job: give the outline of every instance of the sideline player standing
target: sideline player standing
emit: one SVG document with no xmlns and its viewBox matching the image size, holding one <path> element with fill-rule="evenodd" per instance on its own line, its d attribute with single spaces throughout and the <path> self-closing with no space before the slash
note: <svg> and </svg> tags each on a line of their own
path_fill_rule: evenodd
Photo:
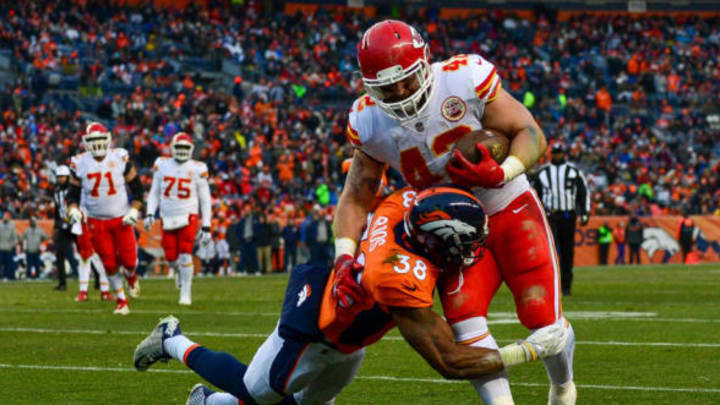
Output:
<svg viewBox="0 0 720 405">
<path fill-rule="evenodd" d="M 430 64 L 428 47 L 418 32 L 406 23 L 394 20 L 385 20 L 374 25 L 365 32 L 358 43 L 358 60 L 367 94 L 356 100 L 350 110 L 347 134 L 357 151 L 336 210 L 334 223 L 336 255 L 335 270 L 342 277 L 351 264 L 385 163 L 400 171 L 407 182 L 417 188 L 450 181 L 470 187 L 486 208 L 492 231 L 487 243 L 488 250 L 494 257 L 498 270 L 514 295 L 518 317 L 524 326 L 532 330 L 554 324 L 566 324 L 572 334 L 572 328 L 562 316 L 560 300 L 557 259 L 550 230 L 542 206 L 524 174 L 527 168 L 535 164 L 546 148 L 545 136 L 528 110 L 503 89 L 494 65 L 478 55 L 457 55 L 443 62 Z M 468 162 L 458 151 L 451 157 L 451 146 L 465 135 L 480 128 L 491 128 L 511 138 L 509 156 L 498 166 L 483 145 L 477 145 L 483 159 L 475 164 Z M 549 404 L 574 404 L 576 395 L 572 372 L 574 338 L 570 338 L 563 352 L 544 361 L 551 382 Z M 478 319 L 474 326 L 472 320 L 467 320 L 466 329 L 483 330 L 483 322 Z"/>
<path fill-rule="evenodd" d="M 147 203 L 147 212 L 144 221 L 145 228 L 149 230 L 155 220 L 155 213 L 159 205 L 163 228 L 162 245 L 166 259 L 179 276 L 180 284 L 179 305 L 191 305 L 191 286 L 193 274 L 192 250 L 197 232 L 198 210 L 202 217 L 202 228 L 200 243 L 204 245 L 210 243 L 211 206 L 209 185 L 207 180 L 208 170 L 206 163 L 191 159 L 194 147 L 191 136 L 181 131 L 173 136 L 171 143 L 172 158 L 160 157 L 155 160 L 153 180 Z"/>
<path fill-rule="evenodd" d="M 72 188 L 68 196 L 69 205 L 68 216 L 73 224 L 83 220 L 83 215 L 78 205 L 82 201 L 87 211 L 87 225 L 95 252 L 100 256 L 117 299 L 115 314 L 127 315 L 130 311 L 129 304 L 124 292 L 122 276 L 118 273 L 119 266 L 126 268 L 129 289 L 132 297 L 139 293 L 139 284 L 135 270 L 137 263 L 137 246 L 134 229 L 139 217 L 139 210 L 142 204 L 143 190 L 135 167 L 129 160 L 128 152 L 121 148 L 111 148 L 111 134 L 104 125 L 94 122 L 88 125 L 82 139 L 87 152 L 73 156 L 71 160 L 73 175 L 70 180 Z M 126 184 L 132 193 L 132 200 L 129 205 Z"/>
</svg>

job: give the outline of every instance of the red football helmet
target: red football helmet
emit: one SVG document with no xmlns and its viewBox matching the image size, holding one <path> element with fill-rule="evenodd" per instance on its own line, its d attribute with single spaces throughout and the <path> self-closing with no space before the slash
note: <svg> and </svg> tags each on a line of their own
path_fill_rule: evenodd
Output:
<svg viewBox="0 0 720 405">
<path fill-rule="evenodd" d="M 109 149 L 111 141 L 111 133 L 103 124 L 96 122 L 92 122 L 86 126 L 86 131 L 82 138 L 83 143 L 87 151 L 94 157 L 104 157 Z"/>
<path fill-rule="evenodd" d="M 433 76 L 429 61 L 429 48 L 418 32 L 411 26 L 403 22 L 395 20 L 385 20 L 370 27 L 363 35 L 357 47 L 358 53 L 358 62 L 362 73 L 364 86 L 373 101 L 386 113 L 390 116 L 401 121 L 405 121 L 417 117 L 428 104 L 433 87 Z M 409 96 L 401 100 L 386 101 L 391 94 L 388 94 L 388 86 L 402 81 L 413 76 L 417 79 L 417 89 Z"/>
<path fill-rule="evenodd" d="M 192 139 L 187 133 L 183 132 L 178 132 L 172 137 L 171 145 L 172 157 L 179 162 L 183 162 L 189 160 L 192 156 L 193 151 L 194 147 Z"/>
</svg>

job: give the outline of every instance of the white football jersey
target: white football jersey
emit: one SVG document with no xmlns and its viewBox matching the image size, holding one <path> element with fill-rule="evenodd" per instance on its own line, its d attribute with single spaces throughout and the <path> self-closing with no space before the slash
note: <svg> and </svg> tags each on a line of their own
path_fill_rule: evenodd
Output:
<svg viewBox="0 0 720 405">
<path fill-rule="evenodd" d="M 153 168 L 154 172 L 152 185 L 148 199 L 147 210 L 148 215 L 153 215 L 159 205 L 161 218 L 165 218 L 198 214 L 201 209 L 203 226 L 210 226 L 210 199 L 209 186 L 207 181 L 208 175 L 208 168 L 205 163 L 191 159 L 184 162 L 179 162 L 172 158 L 164 157 L 158 157 L 155 162 Z"/>
<path fill-rule="evenodd" d="M 75 175 L 81 182 L 81 198 L 82 206 L 86 208 L 88 217 L 98 219 L 109 219 L 121 217 L 127 213 L 129 206 L 124 174 L 129 160 L 128 152 L 121 148 L 111 148 L 102 160 L 98 161 L 87 152 L 71 157 L 71 167 Z"/>
<path fill-rule="evenodd" d="M 402 173 L 405 180 L 414 187 L 421 188 L 438 183 L 451 182 L 444 168 L 451 157 L 452 145 L 469 132 L 481 129 L 485 105 L 496 98 L 501 87 L 501 81 L 493 64 L 478 55 L 456 55 L 445 61 L 431 64 L 435 80 L 428 105 L 420 116 L 403 123 L 388 116 L 366 95 L 356 100 L 350 111 L 347 131 L 348 139 L 358 148 L 376 160 L 385 163 Z M 473 190 L 489 215 L 500 211 L 521 194 L 531 188 L 524 173 L 497 189 L 487 189 L 477 188 Z"/>
</svg>

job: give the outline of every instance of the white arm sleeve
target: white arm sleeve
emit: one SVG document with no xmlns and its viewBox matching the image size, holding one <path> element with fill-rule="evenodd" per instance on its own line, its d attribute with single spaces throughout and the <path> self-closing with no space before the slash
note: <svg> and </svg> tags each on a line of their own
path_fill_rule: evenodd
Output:
<svg viewBox="0 0 720 405">
<path fill-rule="evenodd" d="M 199 203 L 200 205 L 200 210 L 202 218 L 202 227 L 210 227 L 211 223 L 211 198 L 210 194 L 209 185 L 206 177 L 202 176 L 198 176 L 197 181 Z"/>
<path fill-rule="evenodd" d="M 147 216 L 154 216 L 158 206 L 160 195 L 160 176 L 158 171 L 156 171 L 153 176 L 153 179 L 147 202 Z"/>
</svg>

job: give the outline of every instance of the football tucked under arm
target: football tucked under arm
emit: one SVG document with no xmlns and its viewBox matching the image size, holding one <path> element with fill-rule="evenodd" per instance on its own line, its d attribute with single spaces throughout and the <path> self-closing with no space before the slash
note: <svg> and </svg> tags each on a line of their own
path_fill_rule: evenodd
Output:
<svg viewBox="0 0 720 405">
<path fill-rule="evenodd" d="M 469 133 L 463 136 L 460 140 L 455 143 L 452 151 L 457 150 L 471 163 L 477 163 L 481 160 L 481 156 L 476 146 L 479 142 L 485 145 L 491 156 L 498 164 L 502 163 L 508 154 L 510 143 L 509 138 L 496 131 L 488 129 L 480 129 Z"/>
</svg>

